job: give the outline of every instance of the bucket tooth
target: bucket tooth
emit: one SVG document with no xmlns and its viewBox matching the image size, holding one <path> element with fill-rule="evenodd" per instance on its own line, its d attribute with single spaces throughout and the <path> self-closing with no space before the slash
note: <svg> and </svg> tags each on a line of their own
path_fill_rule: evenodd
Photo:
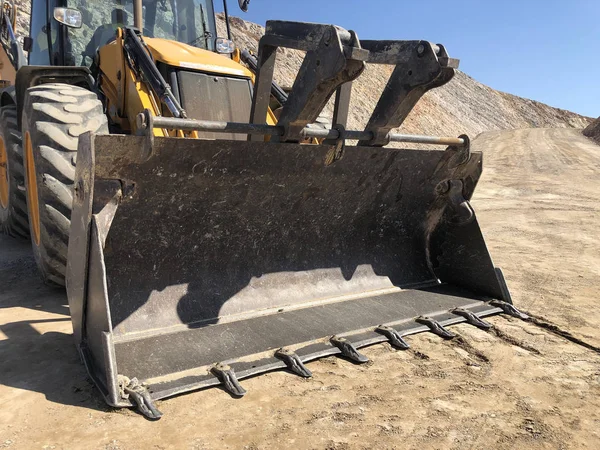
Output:
<svg viewBox="0 0 600 450">
<path fill-rule="evenodd" d="M 283 361 L 287 366 L 289 370 L 298 375 L 305 378 L 309 378 L 312 377 L 312 373 L 304 364 L 298 355 L 294 352 L 288 349 L 282 348 L 275 353 L 275 357 Z"/>
<path fill-rule="evenodd" d="M 397 348 L 402 350 L 406 350 L 410 348 L 410 346 L 403 338 L 398 331 L 393 328 L 389 326 L 384 325 L 380 325 L 374 330 L 377 332 L 385 336 L 389 341 L 391 345 Z"/>
<path fill-rule="evenodd" d="M 247 392 L 240 384 L 238 380 L 234 370 L 228 365 L 223 363 L 219 363 L 212 367 L 211 371 L 221 382 L 226 390 L 232 395 L 236 397 L 243 397 Z"/>
<path fill-rule="evenodd" d="M 507 302 L 502 301 L 498 300 L 493 300 L 489 302 L 490 305 L 501 309 L 505 314 L 524 320 L 528 320 L 529 316 L 525 314 L 520 311 L 513 305 Z"/>
<path fill-rule="evenodd" d="M 431 332 L 445 339 L 453 339 L 456 335 L 444 327 L 437 321 L 429 317 L 421 316 L 415 319 L 416 322 L 427 326 Z"/>
<path fill-rule="evenodd" d="M 330 340 L 330 343 L 336 347 L 341 351 L 342 355 L 357 363 L 365 363 L 369 361 L 369 358 L 362 354 L 355 348 L 353 344 L 346 339 L 342 337 L 333 336 Z"/>
<path fill-rule="evenodd" d="M 148 389 L 135 378 L 134 378 L 129 381 L 129 383 L 123 387 L 124 392 L 128 395 L 130 399 L 136 406 L 138 411 L 147 418 L 153 420 L 157 420 L 161 418 L 163 414 L 156 407 L 153 400 L 151 398 Z"/>
<path fill-rule="evenodd" d="M 458 315 L 466 319 L 467 323 L 484 330 L 488 330 L 492 328 L 492 325 L 488 322 L 484 321 L 471 311 L 463 308 L 454 308 L 451 312 L 456 315 Z"/>
</svg>

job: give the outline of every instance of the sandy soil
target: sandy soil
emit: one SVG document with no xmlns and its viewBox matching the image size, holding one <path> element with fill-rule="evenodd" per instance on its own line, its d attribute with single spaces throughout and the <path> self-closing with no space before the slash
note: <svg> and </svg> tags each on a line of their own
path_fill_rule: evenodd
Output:
<svg viewBox="0 0 600 450">
<path fill-rule="evenodd" d="M 598 448 L 600 441 L 600 354 L 535 325 L 499 315 L 491 319 L 496 331 L 487 333 L 464 324 L 453 328 L 461 337 L 448 343 L 428 333 L 408 338 L 414 350 L 395 352 L 386 343 L 363 350 L 374 361 L 363 367 L 333 357 L 309 364 L 315 376 L 307 382 L 282 371 L 244 381 L 249 395 L 237 401 L 218 389 L 197 392 L 160 402 L 159 407 L 166 414 L 159 422 L 149 422 L 130 410 L 108 409 L 87 378 L 73 347 L 65 295 L 42 285 L 37 280 L 28 246 L 0 237 L 0 449 L 204 449 L 313 448 L 318 449 L 413 448 Z M 534 129 L 489 133 L 477 139 L 475 146 L 486 154 L 485 173 L 473 202 L 497 264 L 504 268 L 516 305 L 547 319 L 593 346 L 600 346 L 598 295 L 600 288 L 600 148 L 574 130 Z"/>
</svg>

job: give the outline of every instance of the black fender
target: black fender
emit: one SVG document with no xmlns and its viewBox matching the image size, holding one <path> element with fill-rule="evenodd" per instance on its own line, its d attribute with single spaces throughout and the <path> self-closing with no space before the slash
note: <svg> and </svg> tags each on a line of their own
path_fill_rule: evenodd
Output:
<svg viewBox="0 0 600 450">
<path fill-rule="evenodd" d="M 0 91 L 0 107 L 2 107 L 10 105 L 15 105 L 17 104 L 16 95 L 16 90 L 14 86 L 10 86 Z"/>
<path fill-rule="evenodd" d="M 15 86 L 15 93 L 13 97 L 17 106 L 17 114 L 19 130 L 21 126 L 23 102 L 26 91 L 31 87 L 47 83 L 63 83 L 85 87 L 91 91 L 94 91 L 94 80 L 89 69 L 85 67 L 53 66 L 24 66 L 17 72 Z M 1 97 L 0 101 L 4 101 L 4 92 Z"/>
</svg>

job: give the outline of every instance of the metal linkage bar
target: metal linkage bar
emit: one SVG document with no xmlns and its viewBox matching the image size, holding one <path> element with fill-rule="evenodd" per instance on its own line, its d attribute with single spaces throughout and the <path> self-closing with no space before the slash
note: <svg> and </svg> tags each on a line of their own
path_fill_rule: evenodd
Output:
<svg viewBox="0 0 600 450">
<path fill-rule="evenodd" d="M 209 131 L 219 133 L 238 133 L 256 135 L 279 136 L 283 131 L 282 127 L 263 124 L 255 124 L 200 120 L 185 120 L 168 117 L 154 117 L 152 121 L 154 128 L 160 128 L 173 130 L 192 131 Z M 138 117 L 138 128 L 144 129 L 147 123 L 144 114 Z"/>
<path fill-rule="evenodd" d="M 241 60 L 248 65 L 249 68 L 255 75 L 258 71 L 258 59 L 247 50 L 243 49 L 240 54 Z M 282 106 L 286 103 L 288 99 L 288 95 L 279 84 L 272 80 L 271 90 L 271 94 Z"/>
<path fill-rule="evenodd" d="M 251 116 L 251 123 L 264 124 L 272 88 L 277 49 L 281 47 L 305 51 L 306 55 L 281 113 L 278 124 L 283 126 L 283 133 L 274 135 L 274 141 L 297 142 L 306 134 L 304 129 L 310 123 L 314 122 L 333 94 L 336 93 L 333 127 L 341 129 L 347 126 L 352 83 L 364 70 L 366 63 L 395 65 L 394 70 L 370 118 L 363 134 L 356 132 L 349 139 L 358 139 L 361 146 L 386 146 L 390 141 L 453 145 L 458 143 L 439 142 L 435 137 L 427 139 L 392 134 L 391 130 L 399 127 L 422 96 L 429 90 L 443 85 L 451 80 L 459 63 L 458 59 L 450 58 L 443 45 L 420 40 L 409 41 L 373 40 L 359 41 L 356 33 L 331 25 L 314 24 L 295 22 L 269 21 L 259 44 L 258 61 L 254 62 L 256 79 Z M 334 132 L 318 136 L 334 140 Z M 338 140 L 339 154 L 343 153 L 343 143 Z"/>
<path fill-rule="evenodd" d="M 392 142 L 418 143 L 425 144 L 459 146 L 464 146 L 466 141 L 462 138 L 429 136 L 423 135 L 412 135 L 406 134 L 388 133 L 387 138 L 387 143 Z M 373 133 L 369 131 L 363 131 L 343 130 L 340 134 L 340 131 L 335 129 L 327 130 L 319 129 L 305 128 L 301 133 L 306 137 L 333 139 L 368 141 L 373 139 Z"/>
<path fill-rule="evenodd" d="M 301 133 L 306 126 L 315 121 L 333 94 L 338 91 L 337 115 L 341 120 L 346 113 L 350 96 L 349 86 L 341 87 L 353 81 L 363 72 L 369 54 L 362 49 L 355 33 L 336 26 L 296 22 L 268 21 L 266 25 L 265 34 L 261 39 L 259 45 L 257 72 L 251 115 L 251 122 L 257 124 L 264 123 L 267 113 L 275 67 L 277 49 L 281 47 L 305 51 L 306 55 L 297 75 L 294 84 L 280 115 L 278 123 L 283 126 L 283 133 L 274 140 L 292 142 L 302 140 Z"/>
<path fill-rule="evenodd" d="M 185 119 L 167 117 L 154 117 L 150 120 L 149 111 L 138 115 L 138 129 L 150 132 L 150 128 L 158 128 L 189 131 L 209 131 L 219 133 L 241 133 L 256 136 L 283 136 L 286 127 L 280 125 L 274 126 L 263 124 L 255 124 Z M 313 138 L 333 140 L 362 140 L 367 141 L 373 139 L 373 133 L 366 131 L 358 131 L 339 129 L 322 129 L 306 127 L 300 131 L 299 136 L 303 138 Z M 388 133 L 388 142 L 398 142 L 456 146 L 461 147 L 468 144 L 463 137 L 442 137 Z"/>
<path fill-rule="evenodd" d="M 436 45 L 426 41 L 378 41 L 364 40 L 361 46 L 370 52 L 368 62 L 374 64 L 392 64 L 396 66 L 369 120 L 365 130 L 373 133 L 373 137 L 368 140 L 361 140 L 359 145 L 374 146 L 384 146 L 389 142 L 388 137 L 391 130 L 400 126 L 422 96 L 429 90 L 443 85 L 452 79 L 458 66 L 459 61 L 449 57 L 443 45 Z"/>
</svg>

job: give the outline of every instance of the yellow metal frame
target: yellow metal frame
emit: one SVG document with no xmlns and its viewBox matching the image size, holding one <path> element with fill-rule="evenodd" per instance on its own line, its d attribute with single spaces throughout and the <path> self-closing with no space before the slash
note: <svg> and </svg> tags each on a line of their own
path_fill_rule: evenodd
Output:
<svg viewBox="0 0 600 450">
<path fill-rule="evenodd" d="M 27 178 L 27 188 L 29 212 L 30 229 L 32 234 L 32 240 L 36 246 L 40 246 L 41 231 L 38 190 L 34 156 L 30 133 L 27 131 L 25 135 L 25 143 L 24 147 L 25 151 L 25 166 Z"/>
<path fill-rule="evenodd" d="M 110 120 L 124 130 L 133 133 L 137 132 L 136 119 L 138 114 L 147 109 L 157 116 L 165 114 L 161 109 L 160 101 L 152 92 L 145 83 L 138 79 L 127 63 L 123 50 L 123 32 L 119 28 L 116 40 L 100 49 L 100 87 L 107 99 L 107 109 Z M 174 41 L 162 39 L 145 37 L 144 41 L 147 45 L 155 62 L 161 62 L 170 66 L 190 69 L 218 75 L 235 76 L 249 78 L 254 84 L 255 79 L 254 74 L 234 59 L 195 47 Z M 180 130 L 170 130 L 154 129 L 155 136 L 170 136 L 175 137 L 198 138 L 197 132 L 185 133 Z M 275 125 L 277 120 L 269 108 L 267 120 L 268 124 Z"/>
</svg>

